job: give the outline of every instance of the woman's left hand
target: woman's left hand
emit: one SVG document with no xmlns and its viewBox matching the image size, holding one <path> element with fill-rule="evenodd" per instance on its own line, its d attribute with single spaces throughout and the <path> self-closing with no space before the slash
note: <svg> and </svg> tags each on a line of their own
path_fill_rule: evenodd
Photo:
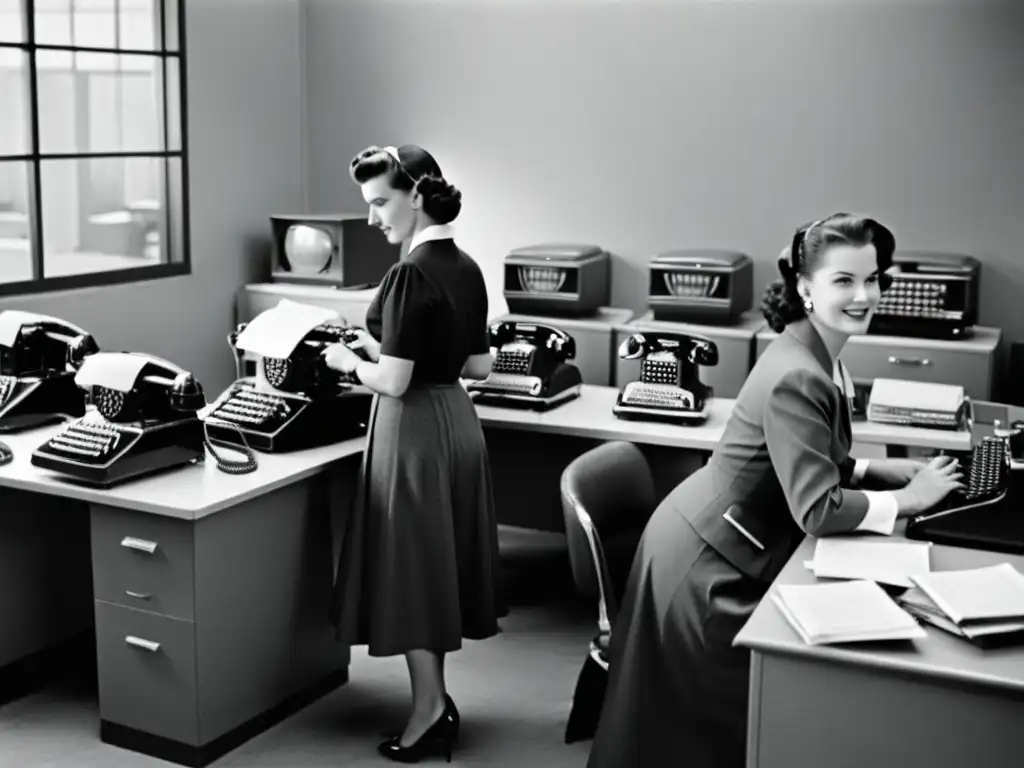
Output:
<svg viewBox="0 0 1024 768">
<path fill-rule="evenodd" d="M 335 370 L 345 373 L 352 373 L 362 358 L 343 343 L 335 343 L 327 346 L 323 353 L 326 365 Z"/>
<path fill-rule="evenodd" d="M 926 464 L 924 460 L 904 458 L 870 460 L 867 474 L 872 478 L 896 488 L 901 488 L 908 484 L 913 478 Z"/>
</svg>

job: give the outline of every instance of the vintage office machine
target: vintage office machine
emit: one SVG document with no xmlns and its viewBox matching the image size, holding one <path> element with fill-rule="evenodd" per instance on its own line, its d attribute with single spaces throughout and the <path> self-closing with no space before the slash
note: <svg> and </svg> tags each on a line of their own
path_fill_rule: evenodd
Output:
<svg viewBox="0 0 1024 768">
<path fill-rule="evenodd" d="M 8 310 L 0 313 L 0 433 L 16 432 L 84 415 L 86 408 L 86 394 L 74 384 L 75 375 L 85 358 L 99 350 L 92 336 L 81 328 L 56 318 L 24 311 Z"/>
<path fill-rule="evenodd" d="M 956 430 L 970 428 L 973 413 L 970 400 L 965 394 L 963 387 L 959 385 L 932 383 L 883 378 L 875 378 L 872 384 L 867 407 L 867 419 L 874 422 L 929 428 L 938 428 Z"/>
<path fill-rule="evenodd" d="M 642 359 L 640 380 L 626 383 L 620 390 L 613 411 L 618 418 L 662 421 L 685 424 L 703 423 L 707 416 L 706 406 L 713 393 L 713 389 L 699 380 L 699 366 L 713 366 L 718 364 L 718 350 L 714 342 L 704 337 L 693 335 L 658 333 L 635 333 L 625 339 L 619 348 L 619 356 L 624 359 Z"/>
<path fill-rule="evenodd" d="M 356 330 L 337 322 L 318 322 L 295 341 L 291 352 L 284 356 L 260 356 L 256 381 L 244 379 L 241 375 L 213 405 L 205 418 L 208 435 L 212 441 L 273 453 L 304 449 L 341 441 L 365 434 L 368 428 L 373 393 L 350 377 L 328 368 L 321 355 L 329 344 L 353 341 Z M 241 360 L 238 343 L 248 324 L 240 324 L 228 338 L 240 369 Z"/>
<path fill-rule="evenodd" d="M 970 452 L 951 452 L 960 462 L 965 489 L 952 492 L 935 508 L 908 520 L 905 535 L 909 538 L 954 546 L 1019 554 L 1024 554 L 1024 515 L 1020 514 L 1020 499 L 1024 486 L 1024 477 L 1020 471 L 1012 470 L 1010 441 L 998 435 L 984 437 Z"/>
<path fill-rule="evenodd" d="M 343 289 L 361 289 L 378 285 L 389 268 L 400 259 L 400 246 L 389 243 L 377 227 L 370 225 L 365 214 L 271 215 L 272 253 L 272 281 L 279 282 L 327 286 Z"/>
<path fill-rule="evenodd" d="M 493 324 L 490 328 L 491 346 L 498 350 L 491 372 L 485 379 L 467 384 L 467 389 L 475 403 L 546 410 L 577 397 L 582 389 L 582 376 L 578 368 L 567 361 L 575 358 L 575 340 L 565 332 L 550 326 L 528 323 L 506 321 Z"/>
<path fill-rule="evenodd" d="M 654 320 L 715 324 L 732 324 L 751 308 L 753 297 L 753 261 L 749 256 L 735 251 L 686 249 L 666 252 L 654 257 L 649 265 L 648 305 L 653 310 Z"/>
<path fill-rule="evenodd" d="M 168 361 L 141 353 L 123 352 L 99 352 L 87 358 L 76 375 L 75 383 L 88 393 L 93 410 L 71 423 L 32 453 L 31 464 L 55 471 L 90 485 L 108 487 L 123 481 L 204 459 L 204 427 L 196 412 L 206 405 L 203 390 L 192 374 Z"/>
<path fill-rule="evenodd" d="M 543 244 L 514 249 L 504 259 L 504 294 L 510 312 L 547 316 L 582 316 L 593 313 L 597 308 L 608 303 L 610 294 L 610 258 L 608 253 L 597 245 L 561 244 Z"/>
<path fill-rule="evenodd" d="M 893 265 L 888 272 L 893 276 L 892 285 L 884 293 L 870 324 L 869 332 L 878 334 L 955 339 L 967 337 L 977 320 L 981 262 L 972 256 L 923 251 L 902 251 L 894 254 Z"/>
</svg>

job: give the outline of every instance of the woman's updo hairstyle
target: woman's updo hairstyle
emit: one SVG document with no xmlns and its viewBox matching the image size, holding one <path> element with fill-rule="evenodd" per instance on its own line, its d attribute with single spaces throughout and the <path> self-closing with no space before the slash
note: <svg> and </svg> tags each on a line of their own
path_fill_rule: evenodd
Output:
<svg viewBox="0 0 1024 768">
<path fill-rule="evenodd" d="M 783 250 L 778 259 L 778 267 L 781 277 L 771 282 L 766 289 L 761 304 L 762 313 L 773 331 L 781 332 L 786 325 L 807 316 L 803 301 L 797 289 L 798 276 L 810 277 L 817 269 L 826 250 L 835 244 L 846 244 L 857 247 L 873 244 L 876 250 L 880 289 L 884 291 L 891 285 L 892 277 L 885 272 L 892 266 L 895 241 L 893 233 L 886 227 L 873 219 L 840 212 L 821 220 L 806 224 L 797 229 L 790 244 Z"/>
<path fill-rule="evenodd" d="M 403 145 L 396 148 L 371 146 L 359 153 L 351 160 L 349 170 L 350 176 L 355 183 L 360 184 L 386 174 L 391 188 L 406 192 L 418 191 L 422 198 L 422 211 L 438 224 L 448 224 L 457 217 L 461 209 L 461 192 L 445 180 L 439 166 L 431 154 L 417 145 Z"/>
</svg>

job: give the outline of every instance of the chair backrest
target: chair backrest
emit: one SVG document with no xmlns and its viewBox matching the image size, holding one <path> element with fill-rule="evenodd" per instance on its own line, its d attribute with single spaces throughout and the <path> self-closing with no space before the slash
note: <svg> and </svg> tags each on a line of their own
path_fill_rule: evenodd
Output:
<svg viewBox="0 0 1024 768">
<path fill-rule="evenodd" d="M 649 464 L 638 447 L 631 443 L 614 440 L 601 445 L 576 458 L 564 471 L 561 478 L 561 497 L 571 566 L 577 590 L 585 597 L 598 601 L 601 630 L 607 632 L 618 608 L 601 539 L 642 524 L 650 515 L 655 505 L 654 483 Z"/>
</svg>

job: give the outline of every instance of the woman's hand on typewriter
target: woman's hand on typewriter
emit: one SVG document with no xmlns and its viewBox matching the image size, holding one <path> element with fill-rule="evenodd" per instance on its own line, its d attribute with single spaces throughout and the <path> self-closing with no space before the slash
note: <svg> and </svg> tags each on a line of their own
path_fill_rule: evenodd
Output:
<svg viewBox="0 0 1024 768">
<path fill-rule="evenodd" d="M 947 456 L 936 456 L 916 472 L 912 480 L 902 489 L 894 492 L 898 502 L 899 516 L 904 517 L 918 514 L 936 505 L 950 493 L 963 487 L 961 481 L 962 475 L 959 464 L 954 458 Z"/>
<path fill-rule="evenodd" d="M 891 488 L 904 488 L 928 463 L 921 459 L 895 458 L 893 459 L 872 459 L 868 465 L 867 474 L 872 480 L 878 481 Z"/>
<path fill-rule="evenodd" d="M 345 344 L 341 343 L 335 343 L 327 346 L 324 350 L 322 354 L 325 364 L 330 368 L 345 373 L 352 373 L 362 358 Z"/>
</svg>

